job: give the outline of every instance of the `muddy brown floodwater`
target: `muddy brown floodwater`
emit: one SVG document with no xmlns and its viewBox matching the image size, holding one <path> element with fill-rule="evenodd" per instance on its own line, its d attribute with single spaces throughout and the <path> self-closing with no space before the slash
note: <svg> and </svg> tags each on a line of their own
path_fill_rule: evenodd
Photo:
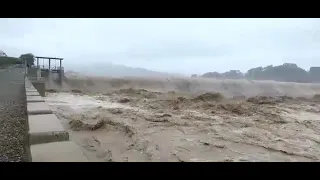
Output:
<svg viewBox="0 0 320 180">
<path fill-rule="evenodd" d="M 217 93 L 194 94 L 170 92 L 165 93 L 148 91 L 143 89 L 135 89 L 125 88 L 106 93 L 72 93 L 68 92 L 48 93 L 46 99 L 69 133 L 72 141 L 76 142 L 90 161 L 168 161 L 173 162 L 178 161 L 182 162 L 195 161 L 319 161 L 320 155 L 320 122 L 319 103 L 315 100 L 303 98 L 294 98 L 285 96 L 273 97 L 258 96 L 250 98 L 239 96 L 232 98 L 226 98 Z"/>
</svg>

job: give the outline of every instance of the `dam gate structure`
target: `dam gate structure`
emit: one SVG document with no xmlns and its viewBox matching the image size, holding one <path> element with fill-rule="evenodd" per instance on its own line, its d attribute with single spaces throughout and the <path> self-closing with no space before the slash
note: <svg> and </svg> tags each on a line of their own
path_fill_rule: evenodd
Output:
<svg viewBox="0 0 320 180">
<path fill-rule="evenodd" d="M 41 96 L 44 96 L 45 92 L 45 86 L 49 86 L 50 87 L 54 82 L 54 84 L 62 86 L 62 83 L 64 75 L 64 69 L 62 65 L 62 62 L 63 58 L 51 57 L 35 56 L 36 61 L 36 65 L 31 66 L 26 68 L 26 74 L 32 83 L 39 92 Z M 57 67 L 57 63 L 58 61 L 58 65 Z M 42 64 L 41 62 L 42 59 Z"/>
</svg>

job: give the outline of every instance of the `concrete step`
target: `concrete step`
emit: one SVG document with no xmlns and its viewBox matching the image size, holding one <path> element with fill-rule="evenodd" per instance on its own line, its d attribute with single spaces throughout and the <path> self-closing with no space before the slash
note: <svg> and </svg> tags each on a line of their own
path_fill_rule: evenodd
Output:
<svg viewBox="0 0 320 180">
<path fill-rule="evenodd" d="M 40 96 L 27 96 L 27 102 L 45 102 L 44 98 Z"/>
<path fill-rule="evenodd" d="M 34 87 L 32 84 L 26 83 L 25 86 L 27 89 L 31 88 L 35 88 Z"/>
<path fill-rule="evenodd" d="M 69 139 L 69 133 L 64 130 L 61 124 L 59 119 L 53 114 L 45 114 L 41 115 L 32 115 L 28 116 L 29 128 L 29 141 L 31 145 L 38 144 L 54 142 L 63 141 L 68 141 Z"/>
<path fill-rule="evenodd" d="M 28 115 L 32 115 L 45 114 L 52 114 L 52 111 L 47 103 L 43 102 L 34 102 L 30 103 L 27 103 L 27 111 Z"/>
<path fill-rule="evenodd" d="M 25 87 L 28 88 L 32 88 L 33 86 L 31 82 L 29 81 L 25 81 Z"/>
<path fill-rule="evenodd" d="M 61 142 L 56 142 L 43 144 L 31 145 L 30 151 L 31 149 L 32 162 L 88 162 L 88 160 L 83 153 L 78 145 L 71 141 L 65 141 Z"/>
<path fill-rule="evenodd" d="M 40 96 L 40 94 L 36 91 L 37 92 L 33 91 L 27 91 L 26 94 L 28 96 Z"/>
<path fill-rule="evenodd" d="M 33 87 L 28 87 L 30 88 L 26 88 L 26 92 L 39 92 Z"/>
</svg>

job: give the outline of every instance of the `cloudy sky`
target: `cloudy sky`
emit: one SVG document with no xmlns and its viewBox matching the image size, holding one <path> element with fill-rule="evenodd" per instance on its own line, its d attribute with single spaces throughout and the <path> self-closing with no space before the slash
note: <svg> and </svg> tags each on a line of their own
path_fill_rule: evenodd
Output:
<svg viewBox="0 0 320 180">
<path fill-rule="evenodd" d="M 65 57 L 64 63 L 68 65 L 76 64 L 80 65 L 88 62 L 97 62 L 101 63 L 108 62 L 135 67 L 140 67 L 158 71 L 173 72 L 186 74 L 213 71 L 223 72 L 232 69 L 246 71 L 250 68 L 259 66 L 278 65 L 287 62 L 292 62 L 303 68 L 307 69 L 311 66 L 320 66 L 320 19 L 243 19 L 239 18 L 233 19 L 153 19 L 119 19 L 0 19 L 0 48 L 10 56 L 18 56 L 22 53 L 30 52 L 38 56 Z"/>
</svg>

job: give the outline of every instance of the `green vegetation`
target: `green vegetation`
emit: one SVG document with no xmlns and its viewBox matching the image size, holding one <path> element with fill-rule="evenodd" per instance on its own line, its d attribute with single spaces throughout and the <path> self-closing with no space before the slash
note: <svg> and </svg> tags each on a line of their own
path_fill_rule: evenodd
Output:
<svg viewBox="0 0 320 180">
<path fill-rule="evenodd" d="M 21 59 L 14 57 L 12 57 L 0 56 L 0 67 L 6 67 L 12 65 L 18 64 L 22 64 L 22 63 Z"/>
<path fill-rule="evenodd" d="M 4 52 L 0 50 L 2 52 L 2 56 L 0 56 L 0 67 L 6 67 L 17 64 L 24 64 L 24 60 L 26 60 L 28 65 L 34 65 L 34 62 L 35 58 L 33 54 L 31 53 L 22 54 L 19 58 L 13 57 L 8 57 Z"/>
<path fill-rule="evenodd" d="M 308 82 L 310 77 L 309 76 L 308 72 L 294 64 L 290 63 L 285 63 L 285 64 L 277 66 L 273 66 L 271 65 L 263 68 L 263 67 L 254 68 L 249 70 L 245 75 L 248 79 L 265 80 L 287 81 L 292 82 Z"/>
<path fill-rule="evenodd" d="M 22 54 L 19 58 L 23 60 L 27 60 L 27 64 L 30 65 L 34 65 L 35 57 L 32 53 L 25 53 L 27 54 Z"/>
<path fill-rule="evenodd" d="M 283 65 L 275 66 L 270 65 L 265 67 L 258 67 L 250 69 L 245 73 L 243 73 L 237 70 L 231 70 L 227 72 L 223 73 L 213 72 L 209 72 L 202 75 L 201 77 L 210 78 L 233 79 L 242 79 L 244 78 L 252 80 L 272 80 L 286 82 L 320 82 L 320 67 L 311 67 L 309 71 L 307 71 L 299 67 L 295 64 L 291 63 L 284 63 Z"/>
</svg>

